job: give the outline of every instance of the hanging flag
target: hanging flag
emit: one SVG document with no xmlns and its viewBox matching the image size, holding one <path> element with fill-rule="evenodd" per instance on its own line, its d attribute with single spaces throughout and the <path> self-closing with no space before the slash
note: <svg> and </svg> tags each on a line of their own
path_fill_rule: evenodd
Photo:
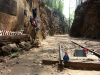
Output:
<svg viewBox="0 0 100 75">
<path fill-rule="evenodd" d="M 35 22 L 40 23 L 40 20 L 38 19 L 35 20 L 37 21 Z"/>
<path fill-rule="evenodd" d="M 85 50 L 86 53 L 88 53 L 88 49 L 84 47 L 83 50 Z"/>
</svg>

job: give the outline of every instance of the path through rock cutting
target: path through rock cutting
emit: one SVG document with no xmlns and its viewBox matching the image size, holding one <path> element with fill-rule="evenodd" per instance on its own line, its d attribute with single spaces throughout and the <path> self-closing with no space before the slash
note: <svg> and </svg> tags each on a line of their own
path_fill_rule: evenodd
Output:
<svg viewBox="0 0 100 75">
<path fill-rule="evenodd" d="M 67 51 L 71 59 L 71 57 L 73 57 L 74 50 L 78 48 L 79 49 L 81 48 L 71 43 L 71 41 L 74 41 L 78 43 L 91 49 L 95 49 L 96 51 L 100 52 L 99 47 L 100 49 L 100 40 L 94 40 L 78 38 L 72 38 L 67 35 L 56 35 L 51 37 L 48 36 L 47 39 L 45 39 L 42 43 L 41 41 L 41 46 L 38 48 L 33 48 L 29 50 L 31 51 L 25 51 L 20 55 L 19 56 L 19 57 L 11 59 L 8 58 L 10 57 L 4 57 L 6 61 L 7 62 L 4 62 L 0 63 L 0 75 L 100 75 L 100 71 L 92 70 L 77 70 L 73 69 L 69 68 L 71 69 L 65 68 L 61 73 L 58 69 L 58 65 L 57 64 L 49 65 L 43 65 L 42 63 L 42 59 L 47 59 L 58 60 L 59 55 L 58 51 L 59 53 L 59 44 L 60 42 L 63 46 L 63 52 Z M 93 57 L 93 61 L 99 61 L 100 59 L 96 58 L 98 57 Z M 88 58 L 90 58 L 91 54 L 90 52 L 88 55 Z"/>
</svg>

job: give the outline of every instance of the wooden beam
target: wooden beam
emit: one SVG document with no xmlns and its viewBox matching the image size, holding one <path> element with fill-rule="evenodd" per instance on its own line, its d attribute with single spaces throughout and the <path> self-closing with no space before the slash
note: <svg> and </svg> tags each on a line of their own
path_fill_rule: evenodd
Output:
<svg viewBox="0 0 100 75">
<path fill-rule="evenodd" d="M 59 61 L 53 60 L 42 60 L 42 63 L 46 65 L 50 65 L 54 64 L 59 63 Z"/>
<path fill-rule="evenodd" d="M 84 62 L 86 63 L 82 62 L 67 62 L 69 63 L 64 63 L 64 66 L 70 68 L 78 69 L 82 69 L 95 70 L 100 70 L 100 62 L 98 63 L 88 63 Z"/>
<path fill-rule="evenodd" d="M 76 69 L 82 69 L 95 70 L 100 70 L 100 62 L 96 63 L 86 62 L 66 62 L 68 63 L 64 63 L 64 67 Z M 60 62 L 56 60 L 42 60 L 42 63 L 48 65 L 50 65 L 55 64 Z"/>
<path fill-rule="evenodd" d="M 62 52 L 62 48 L 60 43 L 59 48 L 59 64 L 62 64 L 63 59 Z"/>
</svg>

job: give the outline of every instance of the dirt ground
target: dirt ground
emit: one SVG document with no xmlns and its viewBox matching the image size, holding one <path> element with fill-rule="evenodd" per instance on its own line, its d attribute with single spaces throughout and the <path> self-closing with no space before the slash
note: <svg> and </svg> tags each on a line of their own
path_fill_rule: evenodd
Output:
<svg viewBox="0 0 100 75">
<path fill-rule="evenodd" d="M 70 60 L 76 58 L 73 58 L 73 54 L 75 49 L 81 49 L 81 48 L 73 44 L 71 41 L 74 41 L 84 46 L 90 48 L 88 49 L 93 49 L 99 52 L 100 52 L 100 40 L 94 40 L 83 38 L 84 39 L 80 38 L 72 38 L 67 35 L 57 35 L 50 37 L 48 35 L 47 39 L 45 39 L 42 43 L 41 41 L 41 46 L 38 48 L 33 48 L 29 50 L 31 51 L 25 51 L 17 57 L 12 59 L 9 59 L 9 57 L 5 57 L 3 58 L 7 61 L 5 62 L 0 63 L 0 75 L 100 75 L 100 71 L 92 70 L 77 70 L 69 68 L 66 68 L 62 71 L 61 72 L 58 68 L 58 65 L 57 64 L 49 65 L 43 65 L 42 62 L 43 59 L 58 60 L 59 54 L 59 43 L 62 44 L 63 48 L 63 54 L 66 50 L 67 51 L 70 58 Z M 87 58 L 89 59 L 93 59 L 93 61 L 100 61 L 100 59 L 95 56 L 91 58 L 91 53 L 88 53 Z M 80 58 L 77 58 L 77 60 L 80 60 Z"/>
</svg>

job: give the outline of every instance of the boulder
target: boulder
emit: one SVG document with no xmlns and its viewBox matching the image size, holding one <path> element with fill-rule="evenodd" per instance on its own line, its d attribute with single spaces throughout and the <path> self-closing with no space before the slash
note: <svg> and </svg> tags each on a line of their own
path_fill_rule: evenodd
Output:
<svg viewBox="0 0 100 75">
<path fill-rule="evenodd" d="M 30 43 L 31 42 L 26 42 L 24 41 L 20 43 L 19 46 L 19 47 L 25 49 L 23 50 L 28 50 L 32 47 Z"/>
<path fill-rule="evenodd" d="M 2 48 L 2 51 L 3 55 L 7 55 L 11 54 L 11 52 L 12 48 L 9 46 L 8 45 L 0 47 Z"/>
<path fill-rule="evenodd" d="M 39 39 L 36 39 L 32 45 L 34 46 L 32 47 L 38 47 L 40 43 L 39 44 Z"/>
<path fill-rule="evenodd" d="M 13 49 L 10 51 L 14 52 L 19 51 L 19 49 L 15 43 L 13 44 L 9 44 L 9 46 Z"/>
</svg>

